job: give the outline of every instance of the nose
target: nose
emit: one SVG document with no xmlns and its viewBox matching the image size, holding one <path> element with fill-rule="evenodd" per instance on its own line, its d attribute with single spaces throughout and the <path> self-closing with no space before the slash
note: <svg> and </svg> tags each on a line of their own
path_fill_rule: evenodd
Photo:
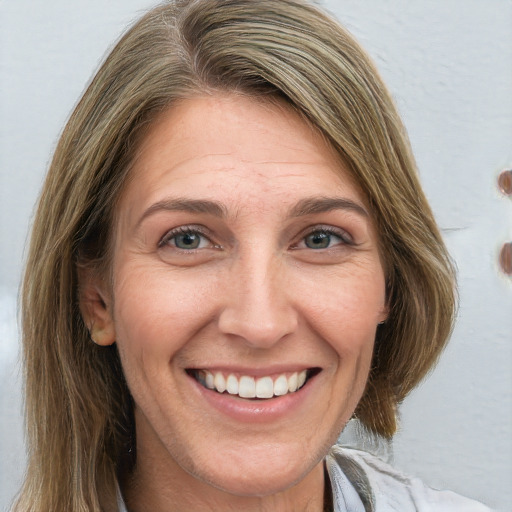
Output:
<svg viewBox="0 0 512 512">
<path fill-rule="evenodd" d="M 272 255 L 265 257 L 260 250 L 251 256 L 237 261 L 232 268 L 226 286 L 225 305 L 219 316 L 218 325 L 222 333 L 239 338 L 248 346 L 264 349 L 272 347 L 285 337 L 296 330 L 298 323 L 298 315 L 291 296 L 289 283 L 285 282 L 285 272 L 281 263 Z"/>
</svg>

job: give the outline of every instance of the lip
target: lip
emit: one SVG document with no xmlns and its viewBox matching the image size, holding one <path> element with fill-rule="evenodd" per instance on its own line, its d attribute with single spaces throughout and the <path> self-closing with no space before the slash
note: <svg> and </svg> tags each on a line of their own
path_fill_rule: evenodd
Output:
<svg viewBox="0 0 512 512">
<path fill-rule="evenodd" d="M 192 386 L 195 393 L 199 395 L 199 399 L 204 402 L 206 407 L 215 409 L 223 415 L 242 423 L 269 423 L 294 414 L 302 407 L 306 407 L 313 394 L 318 382 L 317 378 L 321 370 L 309 378 L 305 385 L 297 391 L 269 399 L 245 399 L 226 393 L 222 394 L 204 387 L 192 376 L 186 373 L 189 382 Z M 228 372 L 224 369 L 214 370 L 229 373 L 234 373 L 259 377 L 297 371 L 297 366 L 291 370 L 288 366 L 286 371 L 276 371 L 276 368 L 263 370 L 248 370 L 231 368 Z M 301 366 L 301 370 L 306 368 Z"/>
</svg>

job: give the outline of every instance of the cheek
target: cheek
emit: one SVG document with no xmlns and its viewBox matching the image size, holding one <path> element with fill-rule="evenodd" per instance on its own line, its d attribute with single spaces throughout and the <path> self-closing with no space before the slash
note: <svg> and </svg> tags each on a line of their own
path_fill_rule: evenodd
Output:
<svg viewBox="0 0 512 512">
<path fill-rule="evenodd" d="M 166 271 L 153 271 L 147 267 L 141 268 L 131 266 L 119 271 L 114 290 L 115 303 L 114 308 L 114 318 L 118 345 L 126 356 L 151 358 L 168 363 L 173 354 L 178 350 L 215 315 L 215 301 L 211 299 L 216 285 L 189 272 L 185 277 L 183 272 L 166 269 Z"/>
<path fill-rule="evenodd" d="M 339 355 L 355 355 L 363 351 L 367 353 L 372 351 L 377 325 L 381 321 L 385 307 L 385 288 L 384 279 L 381 272 L 371 272 L 360 276 L 333 272 L 322 280 L 316 279 L 314 291 L 310 287 L 311 280 L 303 280 L 301 290 L 297 292 L 304 297 L 302 305 L 305 317 L 309 320 L 313 329 L 321 335 Z"/>
</svg>

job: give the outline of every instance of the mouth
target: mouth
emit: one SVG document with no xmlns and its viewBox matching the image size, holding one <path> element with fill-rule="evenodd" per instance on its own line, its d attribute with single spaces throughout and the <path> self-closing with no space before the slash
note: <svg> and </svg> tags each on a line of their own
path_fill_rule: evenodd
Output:
<svg viewBox="0 0 512 512">
<path fill-rule="evenodd" d="M 220 394 L 227 394 L 240 397 L 244 399 L 265 400 L 287 395 L 298 391 L 304 387 L 309 381 L 312 378 L 320 372 L 321 368 L 310 368 L 299 371 L 283 373 L 279 375 L 255 377 L 248 375 L 229 373 L 228 374 L 220 371 L 212 371 L 201 369 L 190 369 L 186 372 L 205 388 Z"/>
</svg>

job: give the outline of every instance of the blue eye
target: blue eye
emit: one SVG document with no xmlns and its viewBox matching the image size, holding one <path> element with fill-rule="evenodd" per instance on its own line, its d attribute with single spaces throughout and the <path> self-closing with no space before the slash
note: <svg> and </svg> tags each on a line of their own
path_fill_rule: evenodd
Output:
<svg viewBox="0 0 512 512">
<path fill-rule="evenodd" d="M 335 241 L 339 242 L 340 237 L 327 232 L 321 231 L 317 231 L 312 233 L 305 237 L 304 241 L 306 246 L 311 249 L 325 249 L 331 246 L 331 242 L 333 242 L 333 238 L 336 239 Z"/>
<path fill-rule="evenodd" d="M 190 232 L 191 233 L 186 233 L 175 235 L 172 239 L 177 247 L 181 249 L 196 249 L 200 247 L 202 237 L 199 234 Z"/>
<path fill-rule="evenodd" d="M 324 249 L 330 247 L 332 235 L 330 233 L 320 232 L 315 232 L 305 237 L 305 244 L 308 248 L 313 249 Z"/>
<path fill-rule="evenodd" d="M 302 244 L 307 248 L 316 250 L 327 249 L 337 245 L 348 244 L 348 245 L 352 244 L 352 240 L 348 234 L 343 232 L 342 233 L 334 232 L 328 229 L 318 229 L 311 232 L 306 236 L 304 238 Z"/>
<path fill-rule="evenodd" d="M 162 240 L 159 245 L 162 247 L 166 245 L 175 247 L 181 250 L 190 250 L 201 249 L 210 246 L 211 244 L 210 240 L 200 232 L 194 229 L 184 228 L 179 228 L 168 233 Z"/>
</svg>

